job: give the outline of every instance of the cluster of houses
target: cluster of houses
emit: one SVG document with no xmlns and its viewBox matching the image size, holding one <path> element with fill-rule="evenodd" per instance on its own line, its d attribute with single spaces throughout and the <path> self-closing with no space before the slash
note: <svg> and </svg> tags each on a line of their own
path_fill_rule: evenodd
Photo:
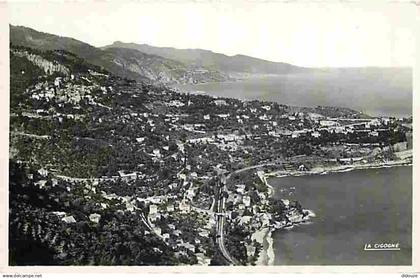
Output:
<svg viewBox="0 0 420 278">
<path fill-rule="evenodd" d="M 198 204 L 207 204 L 214 196 L 211 191 L 202 192 L 200 186 L 214 176 L 212 172 L 215 168 L 226 171 L 228 166 L 237 167 L 246 157 L 258 160 L 260 152 L 280 153 L 280 145 L 287 141 L 309 136 L 320 140 L 324 134 L 350 134 L 363 131 L 372 137 L 378 137 L 381 131 L 386 131 L 392 121 L 388 119 L 342 119 L 330 118 L 314 113 L 293 112 L 286 107 L 272 103 L 252 102 L 203 96 L 191 96 L 163 91 L 157 92 L 151 90 L 132 88 L 126 92 L 120 88 L 95 82 L 96 78 L 102 78 L 108 76 L 91 70 L 85 76 L 74 76 L 65 68 L 46 63 L 34 56 L 29 56 L 34 62 L 43 64 L 46 72 L 62 72 L 64 76 L 55 78 L 53 82 L 40 82 L 29 91 L 31 98 L 42 107 L 34 111 L 37 115 L 47 115 L 54 113 L 53 117 L 78 121 L 92 120 L 87 126 L 94 126 L 92 133 L 105 129 L 98 139 L 111 141 L 108 145 L 115 149 L 115 144 L 127 144 L 126 155 L 139 154 L 135 159 L 118 164 L 111 174 L 98 178 L 94 185 L 85 190 L 100 194 L 104 200 L 99 204 L 103 210 L 108 209 L 112 201 L 121 202 L 124 213 L 140 213 L 146 232 L 155 234 L 166 244 L 174 248 L 176 256 L 195 256 L 199 264 L 209 264 L 208 243 L 216 224 L 215 216 L 212 209 Z M 272 216 L 267 212 L 270 202 L 267 192 L 254 192 L 242 181 L 229 188 L 226 198 L 228 225 L 239 225 L 250 232 L 272 225 Z M 289 221 L 299 221 L 301 214 L 284 201 Z M 83 112 L 82 105 L 88 105 L 97 113 L 88 120 L 74 111 Z M 76 217 L 60 212 L 54 212 L 65 224 L 76 223 Z M 120 194 L 106 192 L 100 188 L 108 180 L 119 181 L 109 187 Z M 87 218 L 93 223 L 99 223 L 102 217 L 101 213 L 90 213 Z M 123 194 L 124 187 L 135 186 L 138 194 L 127 196 Z M 256 253 L 255 244 L 246 244 L 246 251 L 250 256 Z M 112 94 L 115 106 L 109 107 L 102 103 Z M 70 106 L 74 114 L 57 111 L 65 105 Z M 163 169 L 169 170 L 168 177 L 159 177 L 156 172 Z M 199 227 L 194 231 L 187 223 L 195 222 Z M 401 143 L 394 149 L 403 150 L 407 147 Z M 264 176 L 260 173 L 257 177 L 265 184 Z M 52 102 L 57 104 L 56 111 L 50 107 Z M 141 189 L 137 184 L 138 180 L 145 183 Z M 301 163 L 298 170 L 305 171 L 305 166 Z M 43 187 L 46 183 L 40 182 L 38 186 Z"/>
</svg>

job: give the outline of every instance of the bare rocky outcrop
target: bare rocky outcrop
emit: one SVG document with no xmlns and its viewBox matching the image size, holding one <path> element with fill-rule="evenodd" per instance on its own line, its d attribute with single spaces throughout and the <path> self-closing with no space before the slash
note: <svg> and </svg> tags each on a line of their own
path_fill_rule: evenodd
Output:
<svg viewBox="0 0 420 278">
<path fill-rule="evenodd" d="M 65 75 L 70 75 L 70 70 L 66 67 L 54 61 L 54 62 L 49 61 L 40 56 L 35 54 L 29 53 L 26 51 L 22 51 L 12 50 L 12 53 L 16 55 L 17 56 L 26 58 L 34 64 L 44 70 L 45 73 L 50 75 L 56 72 L 61 73 Z"/>
</svg>

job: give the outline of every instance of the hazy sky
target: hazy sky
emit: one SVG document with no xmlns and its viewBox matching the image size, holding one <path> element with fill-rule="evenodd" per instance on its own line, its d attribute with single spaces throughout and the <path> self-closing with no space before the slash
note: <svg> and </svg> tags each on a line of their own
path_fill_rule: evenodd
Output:
<svg viewBox="0 0 420 278">
<path fill-rule="evenodd" d="M 230 55 L 243 54 L 274 61 L 291 63 L 296 65 L 321 67 L 328 66 L 412 66 L 414 58 L 415 40 L 413 27 L 415 23 L 416 6 L 412 4 L 385 4 L 365 5 L 334 2 L 314 3 L 291 3 L 271 1 L 216 1 L 168 1 L 107 2 L 103 1 L 88 2 L 40 3 L 13 3 L 9 5 L 10 24 L 28 26 L 37 30 L 78 39 L 96 46 L 103 46 L 118 40 L 125 42 L 145 43 L 157 46 L 169 46 L 179 48 L 202 48 Z"/>
</svg>

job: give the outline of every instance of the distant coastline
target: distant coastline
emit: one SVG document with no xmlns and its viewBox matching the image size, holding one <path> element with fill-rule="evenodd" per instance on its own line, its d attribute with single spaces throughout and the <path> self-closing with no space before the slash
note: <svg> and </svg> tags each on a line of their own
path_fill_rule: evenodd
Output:
<svg viewBox="0 0 420 278">
<path fill-rule="evenodd" d="M 383 116 L 400 118 L 410 116 L 412 112 L 412 76 L 410 70 L 387 70 L 380 74 L 374 70 L 368 71 L 354 70 L 338 70 L 309 72 L 299 73 L 246 75 L 234 81 L 211 82 L 192 84 L 177 84 L 169 87 L 179 89 L 180 92 L 210 95 L 223 98 L 234 98 L 244 100 L 250 100 L 271 101 L 292 106 L 307 107 L 324 106 L 347 107 L 375 117 Z M 384 78 L 389 78 L 393 83 L 384 82 Z M 380 97 L 381 101 L 373 101 Z M 367 103 L 364 99 L 372 100 Z"/>
<path fill-rule="evenodd" d="M 362 164 L 345 165 L 341 165 L 328 167 L 316 167 L 308 171 L 276 171 L 270 172 L 265 174 L 267 178 L 272 177 L 276 177 L 278 178 L 283 177 L 296 176 L 319 175 L 324 175 L 334 173 L 346 172 L 355 170 L 359 170 L 380 168 L 384 168 L 402 166 L 412 166 L 412 158 L 410 157 L 405 159 L 379 162 L 374 162 Z"/>
</svg>

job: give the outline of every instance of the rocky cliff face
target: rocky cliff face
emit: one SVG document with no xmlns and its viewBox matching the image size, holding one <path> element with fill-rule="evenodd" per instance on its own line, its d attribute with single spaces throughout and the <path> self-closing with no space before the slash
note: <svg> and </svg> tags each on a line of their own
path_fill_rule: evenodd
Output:
<svg viewBox="0 0 420 278">
<path fill-rule="evenodd" d="M 168 47 L 156 47 L 145 44 L 125 43 L 117 41 L 111 45 L 102 47 L 102 49 L 115 48 L 121 48 L 134 49 L 150 55 L 157 55 L 169 59 L 184 63 L 186 65 L 200 67 L 231 75 L 244 74 L 281 74 L 302 72 L 309 69 L 298 67 L 290 64 L 278 62 L 274 62 L 243 55 L 230 56 L 203 49 L 179 49 Z"/>
<path fill-rule="evenodd" d="M 13 54 L 17 56 L 26 58 L 27 59 L 40 68 L 43 69 L 46 74 L 50 75 L 56 72 L 61 73 L 65 75 L 70 75 L 70 70 L 66 67 L 61 64 L 54 62 L 49 61 L 38 55 L 32 53 L 28 53 L 28 51 L 11 50 Z"/>
<path fill-rule="evenodd" d="M 145 81 L 151 83 L 169 84 L 190 83 L 198 83 L 230 80 L 229 76 L 218 71 L 202 67 L 188 65 L 182 62 L 162 57 L 157 55 L 148 54 L 137 50 L 124 48 L 112 47 L 103 50 L 74 39 L 40 32 L 27 27 L 10 25 L 10 41 L 12 45 L 28 47 L 43 51 L 54 50 L 64 50 L 74 54 L 84 59 L 91 64 L 102 67 L 116 75 L 139 81 Z"/>
<path fill-rule="evenodd" d="M 221 81 L 226 81 L 232 79 L 227 75 L 217 71 L 211 70 L 201 67 L 187 65 L 181 62 L 165 58 L 155 55 L 151 55 L 143 53 L 137 50 L 122 48 L 109 48 L 103 51 L 107 54 L 102 61 L 103 65 L 107 66 L 111 62 L 115 65 L 122 68 L 127 71 L 143 76 L 158 83 L 165 84 L 199 83 Z M 112 56 L 112 60 L 105 60 L 111 58 Z"/>
</svg>

